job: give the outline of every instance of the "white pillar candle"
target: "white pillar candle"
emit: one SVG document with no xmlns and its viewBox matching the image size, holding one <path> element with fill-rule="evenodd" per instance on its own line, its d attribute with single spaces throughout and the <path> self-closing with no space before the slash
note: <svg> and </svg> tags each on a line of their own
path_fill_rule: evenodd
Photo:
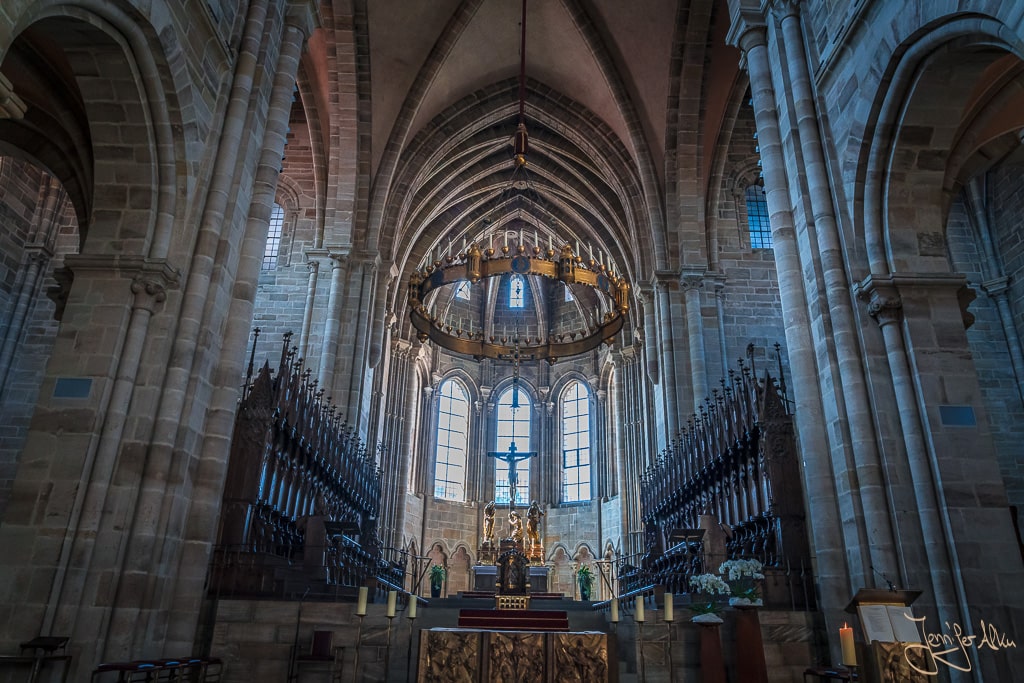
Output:
<svg viewBox="0 0 1024 683">
<path fill-rule="evenodd" d="M 664 593 L 664 619 L 666 622 L 670 622 L 674 621 L 674 616 L 673 593 Z"/>
<path fill-rule="evenodd" d="M 417 615 L 417 604 L 418 606 L 417 596 L 414 594 L 409 596 L 409 603 L 407 615 L 408 619 L 415 619 Z"/>
<path fill-rule="evenodd" d="M 359 588 L 356 612 L 356 616 L 366 616 L 367 610 L 368 588 L 364 586 Z"/>
<path fill-rule="evenodd" d="M 857 666 L 857 660 L 854 640 L 853 629 L 844 622 L 844 626 L 840 629 L 840 636 L 842 655 L 842 663 L 847 666 Z"/>
<path fill-rule="evenodd" d="M 635 599 L 635 615 L 634 620 L 638 623 L 642 623 L 645 621 L 644 604 L 644 600 L 642 596 L 637 596 Z"/>
<path fill-rule="evenodd" d="M 396 612 L 397 591 L 392 590 L 388 592 L 387 609 L 386 616 L 390 618 L 395 616 Z"/>
<path fill-rule="evenodd" d="M 618 623 L 619 619 L 619 608 L 618 597 L 612 599 L 610 604 L 611 616 L 611 623 Z"/>
</svg>

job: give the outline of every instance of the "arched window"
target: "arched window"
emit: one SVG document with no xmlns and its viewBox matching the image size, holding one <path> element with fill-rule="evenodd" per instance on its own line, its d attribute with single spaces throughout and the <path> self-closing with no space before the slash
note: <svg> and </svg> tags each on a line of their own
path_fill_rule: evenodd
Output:
<svg viewBox="0 0 1024 683">
<path fill-rule="evenodd" d="M 563 485 L 562 500 L 566 503 L 588 501 L 592 498 L 591 487 L 590 409 L 588 388 L 581 382 L 575 381 L 569 385 L 561 400 L 562 425 Z"/>
<path fill-rule="evenodd" d="M 509 307 L 515 309 L 524 307 L 524 282 L 522 276 L 518 274 L 513 274 L 510 279 L 509 298 Z"/>
<path fill-rule="evenodd" d="M 284 212 L 281 206 L 275 203 L 272 210 L 269 226 L 267 241 L 261 269 L 265 271 L 274 270 L 277 265 L 278 256 L 282 237 L 284 218 Z"/>
<path fill-rule="evenodd" d="M 468 436 L 469 402 L 467 393 L 461 383 L 453 379 L 443 381 L 439 389 L 437 438 L 434 492 L 435 497 L 447 500 L 465 501 L 466 463 Z"/>
<path fill-rule="evenodd" d="M 749 230 L 752 249 L 772 249 L 772 235 L 764 186 L 754 184 L 748 187 L 745 194 Z"/>
<path fill-rule="evenodd" d="M 497 425 L 496 452 L 508 452 L 514 442 L 518 453 L 531 451 L 531 421 L 532 405 L 529 395 L 519 385 L 513 385 L 502 393 L 497 404 Z M 526 506 L 529 502 L 529 487 L 530 471 L 529 458 L 516 463 L 517 483 L 516 504 Z M 508 463 L 496 460 L 495 481 L 495 503 L 506 505 L 509 501 L 509 488 Z"/>
</svg>

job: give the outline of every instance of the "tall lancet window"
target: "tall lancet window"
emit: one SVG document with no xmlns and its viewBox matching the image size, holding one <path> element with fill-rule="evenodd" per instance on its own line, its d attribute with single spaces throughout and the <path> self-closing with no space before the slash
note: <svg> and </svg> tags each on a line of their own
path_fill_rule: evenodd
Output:
<svg viewBox="0 0 1024 683">
<path fill-rule="evenodd" d="M 571 383 L 563 394 L 561 402 L 562 424 L 563 478 L 562 500 L 567 503 L 588 501 L 592 499 L 591 486 L 591 443 L 590 432 L 591 428 L 589 394 L 587 387 L 582 382 L 576 381 Z"/>
<path fill-rule="evenodd" d="M 452 379 L 443 381 L 439 389 L 437 438 L 434 493 L 436 498 L 461 502 L 465 500 L 466 466 L 469 408 L 468 393 L 459 381 Z"/>
<path fill-rule="evenodd" d="M 524 307 L 524 282 L 522 276 L 518 274 L 513 274 L 510 279 L 509 302 L 509 307 L 515 309 L 520 309 Z"/>
<path fill-rule="evenodd" d="M 279 253 L 283 230 L 284 214 L 283 208 L 275 202 L 272 211 L 269 224 L 268 235 L 261 269 L 265 271 L 274 270 L 277 266 L 278 257 Z"/>
<path fill-rule="evenodd" d="M 755 184 L 748 187 L 745 194 L 749 230 L 752 249 L 772 249 L 772 235 L 765 191 L 763 186 Z"/>
<path fill-rule="evenodd" d="M 508 452 L 511 445 L 515 443 L 517 453 L 531 452 L 531 423 L 532 405 L 530 396 L 517 384 L 503 391 L 497 403 L 497 429 L 496 452 Z M 529 487 L 530 471 L 529 458 L 516 462 L 517 481 L 516 504 L 526 506 L 529 502 Z M 506 505 L 509 501 L 509 479 L 507 462 L 496 460 L 495 483 L 495 503 Z"/>
</svg>

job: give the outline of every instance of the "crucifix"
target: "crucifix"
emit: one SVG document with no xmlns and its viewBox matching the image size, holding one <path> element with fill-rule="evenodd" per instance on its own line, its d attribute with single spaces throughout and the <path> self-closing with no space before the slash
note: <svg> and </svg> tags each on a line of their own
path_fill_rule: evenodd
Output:
<svg viewBox="0 0 1024 683">
<path fill-rule="evenodd" d="M 519 461 L 528 459 L 538 455 L 537 451 L 518 452 L 516 447 L 515 442 L 511 442 L 508 452 L 487 452 L 487 456 L 500 460 L 508 464 L 509 502 L 509 509 L 514 511 L 516 498 L 518 474 L 516 465 Z"/>
</svg>

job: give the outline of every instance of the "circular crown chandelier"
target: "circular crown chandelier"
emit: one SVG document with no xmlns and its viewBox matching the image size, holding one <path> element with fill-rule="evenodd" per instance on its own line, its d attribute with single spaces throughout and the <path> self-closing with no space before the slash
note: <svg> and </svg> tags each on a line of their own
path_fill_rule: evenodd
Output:
<svg viewBox="0 0 1024 683">
<path fill-rule="evenodd" d="M 486 234 L 490 221 L 485 218 L 482 236 L 464 245 L 460 253 L 452 253 L 450 241 L 447 255 L 422 265 L 410 275 L 408 290 L 408 304 L 411 322 L 421 342 L 431 341 L 448 350 L 478 359 L 487 358 L 514 362 L 517 376 L 520 362 L 546 359 L 550 362 L 588 352 L 605 343 L 611 344 L 623 327 L 629 307 L 630 285 L 605 262 L 599 249 L 597 260 L 589 247 L 589 258 L 585 260 L 577 238 L 575 251 L 571 242 L 548 233 L 546 249 L 534 229 L 532 246 L 526 243 L 523 228 L 512 232 L 513 246 L 509 246 L 509 230 L 503 230 L 503 245 L 497 250 L 494 246 L 495 233 Z M 521 315 L 499 329 L 495 321 L 462 316 L 450 305 L 463 288 L 485 283 L 484 290 L 495 290 L 490 284 L 507 277 L 510 287 L 525 287 L 524 279 L 532 276 L 562 282 L 566 288 L 566 301 L 581 300 L 580 315 L 564 317 L 561 324 L 536 325 L 532 335 Z M 513 139 L 513 172 L 506 191 L 522 202 L 526 193 L 533 193 L 533 206 L 542 206 L 540 194 L 531 188 L 527 172 L 528 137 L 525 124 L 525 92 L 526 0 L 523 4 L 519 83 L 519 110 L 518 123 Z M 553 232 L 559 225 L 552 217 L 550 224 Z M 531 289 L 535 294 L 543 288 L 536 286 Z"/>
</svg>

